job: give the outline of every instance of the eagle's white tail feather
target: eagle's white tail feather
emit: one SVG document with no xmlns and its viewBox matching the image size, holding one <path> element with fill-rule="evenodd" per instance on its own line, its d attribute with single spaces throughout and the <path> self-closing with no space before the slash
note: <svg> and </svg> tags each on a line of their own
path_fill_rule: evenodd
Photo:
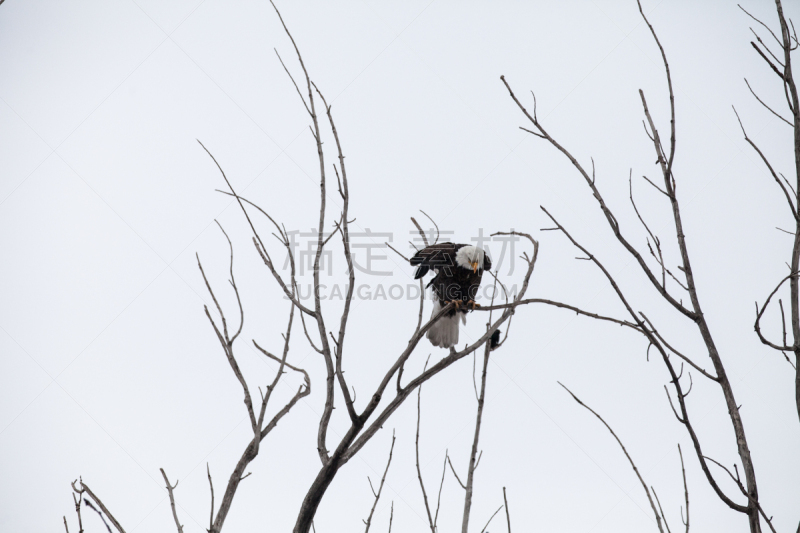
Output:
<svg viewBox="0 0 800 533">
<path fill-rule="evenodd" d="M 459 332 L 459 312 L 452 316 L 442 316 L 427 332 L 427 337 L 433 345 L 445 348 L 449 348 L 458 344 Z M 442 307 L 436 299 L 434 302 L 431 318 L 435 316 L 441 311 Z M 465 324 L 465 314 L 462 315 Z"/>
</svg>

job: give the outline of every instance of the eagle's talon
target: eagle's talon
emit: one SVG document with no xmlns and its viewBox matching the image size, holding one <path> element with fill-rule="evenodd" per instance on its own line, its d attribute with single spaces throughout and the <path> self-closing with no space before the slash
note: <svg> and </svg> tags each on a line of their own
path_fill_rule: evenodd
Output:
<svg viewBox="0 0 800 533">
<path fill-rule="evenodd" d="M 482 306 L 473 300 L 469 300 L 467 303 L 468 306 L 471 306 L 471 308 L 473 311 L 477 308 L 481 307 Z"/>
</svg>

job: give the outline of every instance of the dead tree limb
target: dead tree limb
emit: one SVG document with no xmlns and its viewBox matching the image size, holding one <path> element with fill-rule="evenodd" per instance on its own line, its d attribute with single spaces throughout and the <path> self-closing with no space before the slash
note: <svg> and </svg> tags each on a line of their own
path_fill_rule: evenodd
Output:
<svg viewBox="0 0 800 533">
<path fill-rule="evenodd" d="M 572 397 L 576 402 L 594 415 L 606 427 L 617 442 L 627 459 L 640 482 L 645 492 L 656 520 L 656 523 L 660 533 L 664 533 L 664 529 L 662 525 L 662 514 L 657 510 L 649 489 L 637 467 L 622 442 L 607 422 L 595 411 L 583 402 L 562 383 L 558 382 Z"/>
<path fill-rule="evenodd" d="M 490 517 L 485 526 L 482 528 L 481 533 L 485 533 L 489 525 L 493 519 L 503 507 L 503 505 L 501 505 Z"/>
<path fill-rule="evenodd" d="M 79 526 L 79 533 L 83 533 L 84 529 L 83 528 L 81 512 L 80 504 L 81 504 L 83 499 L 82 490 L 78 492 L 78 496 L 76 497 L 74 492 L 72 495 L 76 513 L 78 518 Z M 73 487 L 74 490 L 74 484 Z"/>
<path fill-rule="evenodd" d="M 84 492 L 108 518 L 117 530 L 121 533 L 125 533 L 125 531 L 115 517 L 110 513 L 108 509 L 90 488 L 80 479 L 72 482 L 73 491 L 82 496 Z M 81 523 L 80 530 L 83 531 L 82 523 L 80 521 L 80 513 L 78 508 L 79 500 L 76 503 L 76 510 L 79 516 L 79 523 Z M 75 486 L 77 482 L 79 484 L 79 488 Z"/>
<path fill-rule="evenodd" d="M 178 518 L 177 513 L 174 496 L 174 490 L 178 484 L 177 479 L 175 485 L 171 485 L 163 468 L 160 468 L 160 471 L 165 481 L 169 496 L 172 513 L 176 526 L 178 533 L 183 533 L 183 527 L 180 523 Z"/>
<path fill-rule="evenodd" d="M 511 533 L 510 518 L 510 513 L 508 505 L 506 491 L 506 487 L 503 487 L 504 506 L 506 514 L 507 519 L 508 533 Z"/>
<path fill-rule="evenodd" d="M 436 525 L 432 515 L 421 471 L 419 452 L 419 439 L 420 431 L 421 409 L 421 398 L 422 386 L 418 387 L 417 416 L 415 442 L 415 461 L 418 479 L 429 524 L 432 533 L 436 533 Z M 427 360 L 424 367 L 427 368 Z"/>
<path fill-rule="evenodd" d="M 84 500 L 84 504 L 96 513 L 103 523 L 108 533 L 113 533 L 110 527 L 104 517 L 102 512 L 93 505 L 89 499 Z"/>
<path fill-rule="evenodd" d="M 472 502 L 474 482 L 474 477 L 477 466 L 479 440 L 485 401 L 486 388 L 488 365 L 491 351 L 491 347 L 490 343 L 484 343 L 484 352 L 480 391 L 477 401 L 477 409 L 475 427 L 473 440 L 468 467 L 465 489 L 465 497 L 462 521 L 462 533 L 468 533 L 468 529 Z"/>
<path fill-rule="evenodd" d="M 375 499 L 367 520 L 363 522 L 366 524 L 365 533 L 368 533 L 371 525 L 373 516 L 379 500 L 391 462 L 395 440 L 394 432 L 392 436 L 392 441 L 386 466 L 377 493 L 373 492 Z M 370 486 L 372 486 L 370 480 Z"/>
<path fill-rule="evenodd" d="M 678 443 L 678 448 L 681 464 L 681 468 L 685 494 L 685 506 L 686 516 L 684 521 L 683 512 L 681 515 L 682 522 L 685 526 L 685 533 L 689 533 L 690 524 L 689 513 L 689 495 L 685 469 L 682 453 L 680 446 Z"/>
<path fill-rule="evenodd" d="M 286 332 L 283 336 L 284 342 L 282 356 L 278 357 L 268 352 L 253 341 L 256 348 L 263 354 L 279 363 L 278 371 L 262 396 L 258 412 L 256 412 L 248 386 L 239 366 L 234 351 L 234 343 L 241 332 L 244 321 L 244 312 L 233 272 L 234 249 L 224 229 L 220 227 L 230 247 L 230 284 L 235 294 L 239 310 L 240 322 L 236 333 L 230 335 L 225 314 L 216 297 L 198 256 L 198 267 L 219 314 L 220 328 L 205 306 L 205 312 L 215 332 L 231 368 L 243 391 L 245 405 L 253 434 L 251 441 L 247 445 L 230 476 L 219 507 L 214 514 L 213 488 L 209 468 L 208 473 L 212 494 L 211 514 L 209 532 L 217 533 L 221 531 L 240 483 L 246 477 L 245 470 L 258 454 L 261 442 L 301 398 L 310 394 L 310 378 L 304 370 L 293 366 L 287 362 L 291 339 L 291 333 L 296 305 L 296 285 L 293 268 L 290 282 L 291 290 L 289 294 L 291 302 Z M 265 425 L 265 415 L 272 393 L 283 375 L 286 367 L 304 375 L 304 383 L 298 389 L 294 396 Z M 218 167 L 222 173 L 222 169 L 217 162 Z M 279 230 L 284 238 L 285 233 Z M 241 206 L 241 199 L 237 196 Z"/>
</svg>

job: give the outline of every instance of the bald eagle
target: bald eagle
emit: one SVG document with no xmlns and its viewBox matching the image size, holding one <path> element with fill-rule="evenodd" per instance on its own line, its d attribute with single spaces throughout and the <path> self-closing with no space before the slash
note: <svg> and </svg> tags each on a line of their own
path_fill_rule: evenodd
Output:
<svg viewBox="0 0 800 533">
<path fill-rule="evenodd" d="M 454 302 L 456 306 L 428 330 L 427 337 L 434 346 L 449 348 L 457 344 L 459 335 L 459 319 L 466 324 L 466 313 L 478 305 L 475 300 L 481 281 L 483 271 L 491 269 L 491 261 L 481 247 L 447 242 L 431 245 L 417 252 L 410 260 L 411 266 L 417 266 L 415 279 L 420 279 L 430 270 L 434 270 L 436 274 L 426 287 L 433 287 L 434 301 L 432 317 L 437 315 L 448 303 Z"/>
</svg>

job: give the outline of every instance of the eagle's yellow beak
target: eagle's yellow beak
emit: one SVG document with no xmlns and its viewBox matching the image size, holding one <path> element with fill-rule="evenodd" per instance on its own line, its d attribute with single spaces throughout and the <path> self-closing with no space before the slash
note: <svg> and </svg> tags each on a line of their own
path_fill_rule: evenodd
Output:
<svg viewBox="0 0 800 533">
<path fill-rule="evenodd" d="M 477 271 L 478 267 L 478 262 L 472 262 L 471 265 L 473 269 L 473 273 L 475 273 Z"/>
</svg>

